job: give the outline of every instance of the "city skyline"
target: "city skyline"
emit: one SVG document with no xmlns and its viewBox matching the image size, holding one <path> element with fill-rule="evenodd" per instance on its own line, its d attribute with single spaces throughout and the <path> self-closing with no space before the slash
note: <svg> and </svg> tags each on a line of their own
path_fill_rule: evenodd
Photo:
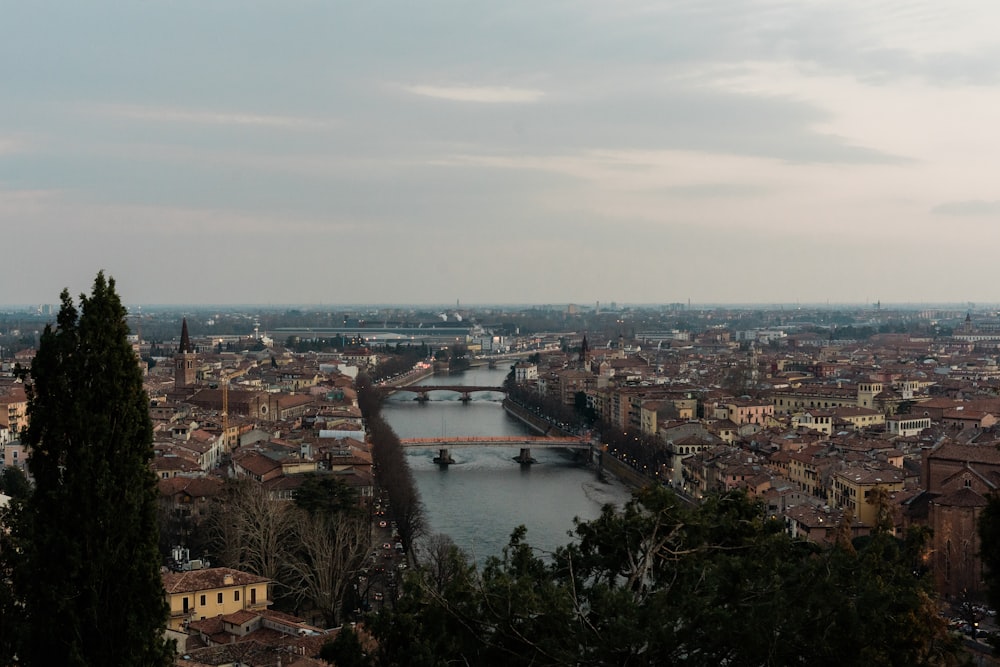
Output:
<svg viewBox="0 0 1000 667">
<path fill-rule="evenodd" d="M 726 309 L 765 312 L 794 311 L 798 310 L 817 311 L 881 312 L 931 310 L 946 310 L 964 313 L 981 313 L 1000 309 L 1000 302 L 919 302 L 915 301 L 885 302 L 725 302 L 683 303 L 675 302 L 653 302 L 643 303 L 623 302 L 591 303 L 581 302 L 493 302 L 452 304 L 428 301 L 419 303 L 335 303 L 331 302 L 241 303 L 126 303 L 131 315 L 143 314 L 142 309 L 171 312 L 198 312 L 255 310 L 260 311 L 276 311 L 303 310 L 307 312 L 341 311 L 358 312 L 401 311 L 405 310 L 444 314 L 471 312 L 493 309 L 555 311 L 565 311 L 570 308 L 579 313 L 612 313 L 624 310 L 658 310 L 666 312 L 707 312 Z M 45 309 L 54 315 L 59 306 L 57 301 L 49 300 L 44 302 L 0 304 L 0 312 L 14 310 Z"/>
<path fill-rule="evenodd" d="M 160 5 L 10 3 L 0 35 L 5 104 L 0 107 L 0 227 L 7 251 L 0 265 L 0 303 L 54 303 L 64 286 L 74 295 L 87 290 L 101 268 L 115 278 L 126 303 L 205 306 L 228 304 L 432 304 L 448 294 L 465 304 L 731 304 L 959 304 L 996 302 L 992 250 L 1000 240 L 1000 196 L 995 183 L 1000 143 L 992 121 L 1000 107 L 1000 57 L 992 33 L 1000 8 L 980 1 L 795 3 L 732 0 L 711 4 L 681 2 L 431 3 L 185 2 Z"/>
</svg>

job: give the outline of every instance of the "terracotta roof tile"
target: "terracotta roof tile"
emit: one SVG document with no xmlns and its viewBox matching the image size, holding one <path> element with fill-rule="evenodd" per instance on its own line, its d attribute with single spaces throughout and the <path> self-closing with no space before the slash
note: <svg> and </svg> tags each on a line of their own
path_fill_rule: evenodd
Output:
<svg viewBox="0 0 1000 667">
<path fill-rule="evenodd" d="M 929 453 L 928 458 L 952 460 L 966 462 L 976 462 L 996 464 L 1000 465 L 1000 451 L 995 444 L 970 445 L 951 443 L 946 443 Z"/>
<path fill-rule="evenodd" d="M 988 504 L 986 498 L 970 488 L 963 487 L 951 493 L 934 499 L 932 503 L 936 505 L 958 507 L 984 507 Z"/>
<path fill-rule="evenodd" d="M 188 592 L 233 586 L 239 586 L 269 582 L 266 578 L 246 572 L 229 568 L 218 567 L 184 572 L 167 572 L 162 575 L 165 592 L 170 594 Z M 226 574 L 232 576 L 232 583 L 225 583 Z"/>
</svg>

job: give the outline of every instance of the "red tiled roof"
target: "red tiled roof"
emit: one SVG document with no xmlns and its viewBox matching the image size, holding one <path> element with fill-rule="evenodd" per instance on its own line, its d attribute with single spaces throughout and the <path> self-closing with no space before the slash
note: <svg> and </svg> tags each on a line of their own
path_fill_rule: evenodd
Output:
<svg viewBox="0 0 1000 667">
<path fill-rule="evenodd" d="M 246 572 L 229 568 L 218 567 L 184 572 L 168 572 L 162 575 L 164 587 L 167 594 L 189 592 L 234 586 L 241 586 L 269 582 L 266 578 Z M 225 583 L 225 578 L 228 574 L 233 577 L 231 583 Z"/>
<path fill-rule="evenodd" d="M 225 631 L 222 623 L 223 618 L 220 614 L 214 617 L 190 621 L 188 626 L 191 631 L 202 633 L 208 636 L 216 635 Z"/>
<path fill-rule="evenodd" d="M 963 487 L 951 493 L 934 499 L 932 503 L 936 505 L 956 507 L 984 507 L 988 504 L 986 498 L 970 488 Z"/>
<path fill-rule="evenodd" d="M 223 483 L 220 479 L 207 477 L 190 477 L 178 476 L 167 479 L 160 480 L 158 484 L 160 496 L 171 496 L 184 492 L 193 497 L 215 497 L 221 492 Z"/>
<path fill-rule="evenodd" d="M 241 610 L 222 616 L 222 621 L 235 625 L 241 625 L 258 617 L 261 614 L 248 610 Z"/>
<path fill-rule="evenodd" d="M 1000 451 L 994 444 L 968 445 L 952 443 L 947 443 L 940 446 L 928 454 L 928 458 L 941 459 L 965 462 L 987 463 L 1000 465 Z"/>
<path fill-rule="evenodd" d="M 260 453 L 252 452 L 240 458 L 236 462 L 240 467 L 255 475 L 263 475 L 281 467 L 280 463 Z"/>
</svg>

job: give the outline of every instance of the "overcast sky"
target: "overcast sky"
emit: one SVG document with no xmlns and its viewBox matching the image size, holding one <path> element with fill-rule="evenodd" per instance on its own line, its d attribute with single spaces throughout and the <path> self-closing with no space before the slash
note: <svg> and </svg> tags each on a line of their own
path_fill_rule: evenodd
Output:
<svg viewBox="0 0 1000 667">
<path fill-rule="evenodd" d="M 498 2 L 420 0 L 70 2 L 0 1 L 0 303 L 55 303 L 62 287 L 85 292 L 100 268 L 113 275 L 127 304 L 539 303 L 890 302 L 1000 301 L 1000 4 L 993 0 L 772 0 L 505 0 Z"/>
</svg>

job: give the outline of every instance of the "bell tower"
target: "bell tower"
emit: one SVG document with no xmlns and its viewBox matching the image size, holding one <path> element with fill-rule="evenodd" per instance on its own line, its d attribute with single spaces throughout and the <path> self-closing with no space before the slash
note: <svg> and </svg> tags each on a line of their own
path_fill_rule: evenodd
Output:
<svg viewBox="0 0 1000 667">
<path fill-rule="evenodd" d="M 191 345 L 186 321 L 186 317 L 182 321 L 182 328 L 180 346 L 178 352 L 174 358 L 174 362 L 175 366 L 174 371 L 175 389 L 180 389 L 194 385 L 196 381 L 196 356 Z"/>
</svg>

